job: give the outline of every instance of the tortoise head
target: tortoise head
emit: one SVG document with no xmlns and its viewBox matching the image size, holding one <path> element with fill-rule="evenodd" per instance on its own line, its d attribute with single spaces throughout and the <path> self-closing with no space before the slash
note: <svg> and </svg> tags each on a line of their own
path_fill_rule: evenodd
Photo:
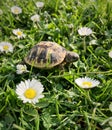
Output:
<svg viewBox="0 0 112 130">
<path fill-rule="evenodd" d="M 77 61 L 79 59 L 79 55 L 77 53 L 69 51 L 67 51 L 64 61 L 67 63 L 69 63 Z"/>
</svg>

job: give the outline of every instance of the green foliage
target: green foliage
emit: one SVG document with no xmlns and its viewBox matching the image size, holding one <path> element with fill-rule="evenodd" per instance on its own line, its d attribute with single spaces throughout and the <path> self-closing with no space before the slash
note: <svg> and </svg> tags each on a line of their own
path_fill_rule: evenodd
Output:
<svg viewBox="0 0 112 130">
<path fill-rule="evenodd" d="M 1 0 L 0 8 L 4 12 L 0 16 L 0 42 L 5 41 L 12 43 L 14 47 L 14 53 L 0 53 L 0 130 L 46 130 L 103 130 L 111 130 L 112 128 L 112 67 L 112 59 L 108 55 L 109 51 L 112 50 L 112 1 L 98 0 L 43 0 L 45 5 L 42 9 L 37 8 L 35 4 L 36 0 L 5 0 Z M 66 65 L 62 71 L 60 68 L 54 68 L 50 70 L 42 70 L 38 69 L 28 66 L 29 72 L 21 75 L 16 74 L 16 65 L 20 63 L 31 47 L 41 40 L 45 41 L 46 40 L 54 41 L 61 45 L 67 49 L 78 53 L 80 55 L 80 59 L 76 62 L 67 66 Z M 33 78 L 40 79 L 45 88 L 44 93 L 45 97 L 38 101 L 41 101 L 35 105 L 29 104 L 28 103 L 24 104 L 17 96 L 15 92 L 16 86 L 19 83 L 24 80 L 29 78 Z M 86 76 L 96 79 L 100 81 L 100 85 L 97 87 L 89 90 L 85 90 L 81 88 L 75 84 L 75 79 L 79 77 L 83 77 Z M 92 35 L 85 38 L 86 46 L 86 52 L 84 52 L 83 47 L 84 38 L 78 34 L 78 29 L 85 26 L 91 28 L 94 33 Z M 22 29 L 26 36 L 26 37 L 22 39 L 18 39 L 11 31 L 18 28 Z M 22 13 L 16 16 L 11 11 L 11 7 L 17 5 L 22 8 Z M 40 14 L 40 21 L 37 23 L 32 22 L 30 18 L 35 14 Z M 93 45 L 90 45 L 90 42 L 95 39 L 97 44 Z"/>
</svg>

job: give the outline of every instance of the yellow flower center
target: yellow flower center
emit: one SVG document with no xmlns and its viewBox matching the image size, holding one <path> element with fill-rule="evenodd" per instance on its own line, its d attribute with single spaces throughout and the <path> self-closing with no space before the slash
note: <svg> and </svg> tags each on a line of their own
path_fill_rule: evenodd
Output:
<svg viewBox="0 0 112 130">
<path fill-rule="evenodd" d="M 85 82 L 81 83 L 85 86 L 91 87 L 92 85 L 92 83 L 87 81 L 83 81 Z"/>
<path fill-rule="evenodd" d="M 3 48 L 4 50 L 8 50 L 9 48 L 9 46 L 8 45 L 4 45 Z"/>
<path fill-rule="evenodd" d="M 26 71 L 26 68 L 25 67 L 21 67 L 22 72 L 23 71 Z"/>
<path fill-rule="evenodd" d="M 14 10 L 15 13 L 19 13 L 19 10 L 17 9 Z"/>
<path fill-rule="evenodd" d="M 31 99 L 35 98 L 37 94 L 35 90 L 31 88 L 30 88 L 26 90 L 24 94 L 25 97 L 29 99 Z"/>
<path fill-rule="evenodd" d="M 21 36 L 23 34 L 21 33 L 23 32 L 19 31 L 18 30 L 17 35 Z"/>
</svg>

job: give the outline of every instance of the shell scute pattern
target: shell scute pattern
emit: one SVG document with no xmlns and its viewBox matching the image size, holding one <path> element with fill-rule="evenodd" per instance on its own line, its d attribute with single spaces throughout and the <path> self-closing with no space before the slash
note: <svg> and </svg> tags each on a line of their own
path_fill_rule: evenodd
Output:
<svg viewBox="0 0 112 130">
<path fill-rule="evenodd" d="M 29 61 L 31 61 L 35 59 L 37 55 L 38 49 L 35 45 L 35 49 L 34 47 L 33 50 L 29 52 L 28 57 Z"/>
<path fill-rule="evenodd" d="M 62 63 L 64 59 L 66 54 L 66 50 L 61 46 L 56 43 L 47 41 L 43 42 L 45 41 L 43 41 L 39 43 L 34 46 L 30 51 L 28 55 L 25 59 L 25 62 L 29 64 L 30 65 L 34 66 L 38 68 L 51 68 L 61 63 L 61 61 Z"/>
<path fill-rule="evenodd" d="M 37 63 L 39 63 L 41 62 L 42 59 L 44 64 L 45 63 L 47 62 L 46 55 L 47 57 L 47 49 L 46 51 L 42 50 L 39 54 L 38 58 L 37 59 Z"/>
</svg>

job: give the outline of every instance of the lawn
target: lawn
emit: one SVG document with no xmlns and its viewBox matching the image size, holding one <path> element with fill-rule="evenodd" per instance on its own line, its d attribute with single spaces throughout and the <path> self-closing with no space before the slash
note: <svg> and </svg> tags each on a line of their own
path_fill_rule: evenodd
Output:
<svg viewBox="0 0 112 130">
<path fill-rule="evenodd" d="M 112 1 L 110 0 L 44 0 L 40 1 L 34 0 L 1 0 L 0 3 L 0 130 L 112 130 Z M 50 69 L 37 68 L 32 65 L 24 64 L 24 59 L 28 54 L 29 50 L 35 45 L 42 41 L 48 41 L 55 42 L 68 50 L 76 53 L 79 55 L 79 59 L 75 62 L 61 66 L 57 66 Z"/>
</svg>

